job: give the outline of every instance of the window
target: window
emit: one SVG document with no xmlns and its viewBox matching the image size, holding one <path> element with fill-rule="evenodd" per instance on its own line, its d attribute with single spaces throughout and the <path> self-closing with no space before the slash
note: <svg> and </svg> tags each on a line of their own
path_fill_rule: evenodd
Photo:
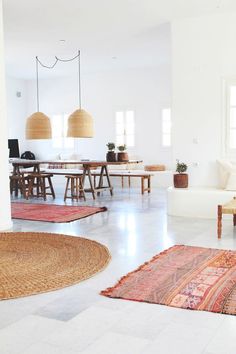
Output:
<svg viewBox="0 0 236 354">
<path fill-rule="evenodd" d="M 171 109 L 169 108 L 166 108 L 162 109 L 162 146 L 165 147 L 170 147 L 171 145 Z"/>
<path fill-rule="evenodd" d="M 69 138 L 68 139 L 67 134 L 68 114 L 58 114 L 52 116 L 52 144 L 53 148 L 64 149 L 73 149 L 74 147 L 74 140 L 73 138 Z"/>
<path fill-rule="evenodd" d="M 126 111 L 122 111 L 116 112 L 116 143 L 118 146 L 121 145 L 126 144 L 127 147 L 134 147 L 135 143 L 135 128 L 134 115 L 134 111 L 128 110 Z"/>
</svg>

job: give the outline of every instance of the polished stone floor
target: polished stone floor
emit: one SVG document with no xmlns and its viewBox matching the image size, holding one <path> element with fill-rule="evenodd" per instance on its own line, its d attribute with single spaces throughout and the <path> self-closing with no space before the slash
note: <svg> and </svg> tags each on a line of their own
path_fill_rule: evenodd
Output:
<svg viewBox="0 0 236 354">
<path fill-rule="evenodd" d="M 0 302 L 0 354 L 134 354 L 236 354 L 236 317 L 205 312 L 184 310 L 157 305 L 107 298 L 99 295 L 100 290 L 113 285 L 121 276 L 134 269 L 157 253 L 175 244 L 182 244 L 231 249 L 236 249 L 236 233 L 229 220 L 224 220 L 222 241 L 217 241 L 215 220 L 210 220 L 166 217 L 166 195 L 164 190 L 155 190 L 149 195 L 142 196 L 139 189 L 124 190 L 115 190 L 115 195 L 111 197 L 105 193 L 94 203 L 89 195 L 87 204 L 107 206 L 109 211 L 70 223 L 60 224 L 14 220 L 14 231 L 38 231 L 62 233 L 76 236 L 78 235 L 101 242 L 109 248 L 112 256 L 111 263 L 104 271 L 81 283 L 64 289 L 44 294 L 18 299 Z M 62 203 L 62 195 L 59 194 L 56 203 Z"/>
</svg>

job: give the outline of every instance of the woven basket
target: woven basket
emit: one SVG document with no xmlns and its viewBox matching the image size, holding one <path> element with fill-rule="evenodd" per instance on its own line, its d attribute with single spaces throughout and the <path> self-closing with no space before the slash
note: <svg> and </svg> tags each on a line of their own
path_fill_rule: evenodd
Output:
<svg viewBox="0 0 236 354">
<path fill-rule="evenodd" d="M 165 165 L 147 165 L 144 167 L 145 171 L 165 171 L 166 169 Z"/>
</svg>

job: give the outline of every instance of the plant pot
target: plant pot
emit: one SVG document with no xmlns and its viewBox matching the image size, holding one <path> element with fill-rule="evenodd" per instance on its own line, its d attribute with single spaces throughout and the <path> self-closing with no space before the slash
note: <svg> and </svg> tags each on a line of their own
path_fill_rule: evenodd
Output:
<svg viewBox="0 0 236 354">
<path fill-rule="evenodd" d="M 126 152 L 118 152 L 117 157 L 117 161 L 121 162 L 125 162 L 129 161 L 128 153 Z"/>
<path fill-rule="evenodd" d="M 109 162 L 115 162 L 116 160 L 116 153 L 113 151 L 108 151 L 106 155 L 106 160 Z"/>
<path fill-rule="evenodd" d="M 179 174 L 174 174 L 174 187 L 177 188 L 187 188 L 188 186 L 188 174 L 182 173 L 177 173 Z"/>
</svg>

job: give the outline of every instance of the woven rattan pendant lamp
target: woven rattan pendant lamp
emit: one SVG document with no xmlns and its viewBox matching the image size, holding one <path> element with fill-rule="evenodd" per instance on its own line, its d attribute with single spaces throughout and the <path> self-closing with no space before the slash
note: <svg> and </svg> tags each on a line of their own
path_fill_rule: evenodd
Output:
<svg viewBox="0 0 236 354">
<path fill-rule="evenodd" d="M 37 56 L 36 58 L 36 80 L 37 102 L 37 112 L 33 113 L 30 117 L 29 116 L 26 122 L 26 139 L 51 139 L 52 135 L 51 128 L 50 118 L 43 113 L 39 111 L 39 90 L 38 69 L 38 65 L 39 61 Z"/>
<path fill-rule="evenodd" d="M 68 124 L 67 137 L 82 138 L 90 138 L 94 136 L 93 120 L 90 114 L 83 109 L 81 107 L 81 85 L 80 64 L 80 50 L 78 53 L 78 91 L 79 105 L 79 109 L 75 110 L 69 117 L 68 120 Z"/>
</svg>

